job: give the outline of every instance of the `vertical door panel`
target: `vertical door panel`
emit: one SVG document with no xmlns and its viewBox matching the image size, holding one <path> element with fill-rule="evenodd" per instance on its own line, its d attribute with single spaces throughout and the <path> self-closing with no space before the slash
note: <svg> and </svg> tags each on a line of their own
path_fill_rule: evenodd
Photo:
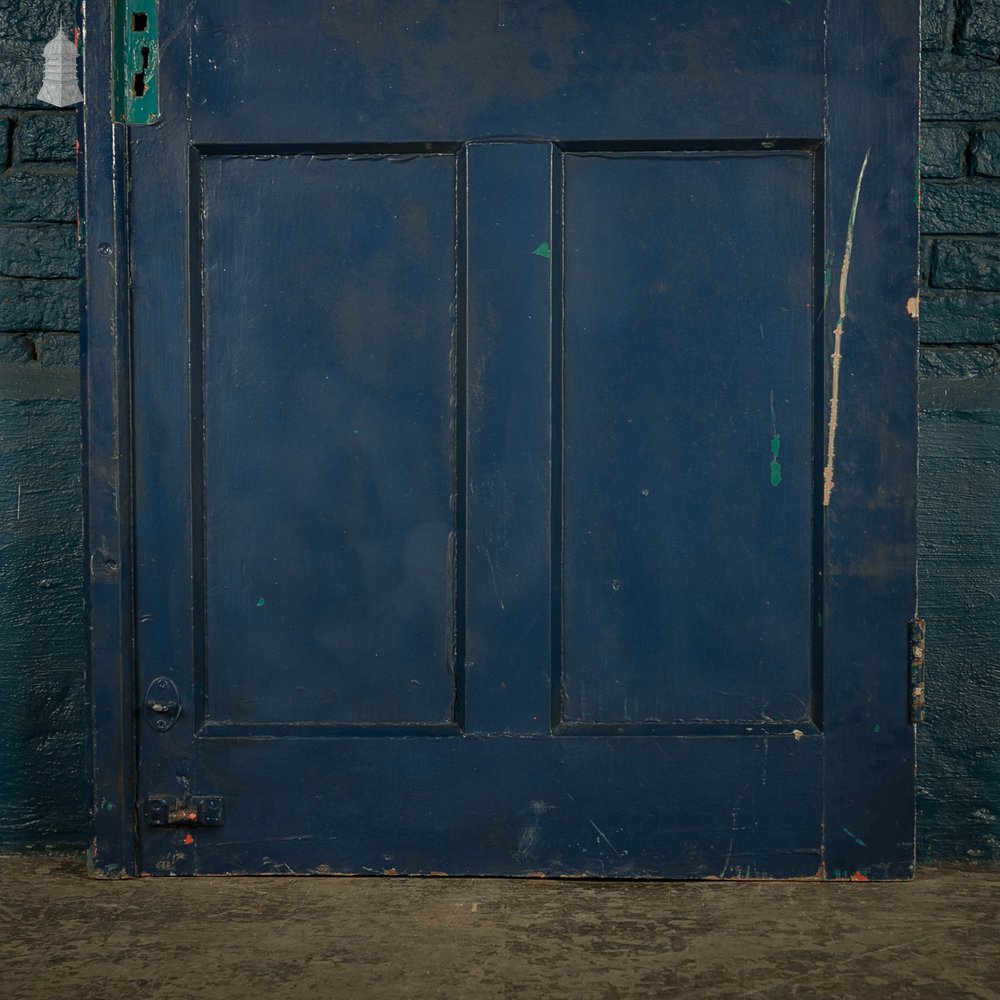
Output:
<svg viewBox="0 0 1000 1000">
<path fill-rule="evenodd" d="M 813 698 L 814 470 L 814 157 L 807 149 L 757 152 L 595 153 L 565 155 L 563 401 L 563 670 L 566 720 L 602 723 L 706 721 L 729 722 L 800 721 L 809 718 Z"/>
<path fill-rule="evenodd" d="M 203 352 L 201 389 L 204 412 L 204 634 L 208 717 L 214 721 L 256 723 L 442 723 L 454 719 L 455 499 L 455 156 L 448 154 L 373 155 L 208 156 L 203 159 Z"/>
</svg>

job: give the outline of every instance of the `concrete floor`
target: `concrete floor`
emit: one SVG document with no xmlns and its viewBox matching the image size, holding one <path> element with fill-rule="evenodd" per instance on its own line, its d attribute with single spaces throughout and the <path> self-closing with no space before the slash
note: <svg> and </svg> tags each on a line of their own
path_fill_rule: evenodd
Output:
<svg viewBox="0 0 1000 1000">
<path fill-rule="evenodd" d="M 925 869 L 909 884 L 725 883 L 599 883 L 485 880 L 292 878 L 89 880 L 76 856 L 0 857 L 0 996 L 5 1000 L 134 1000 L 149 998 L 237 1000 L 300 998 L 610 998 L 654 997 L 717 998 L 1000 998 L 1000 873 Z"/>
</svg>

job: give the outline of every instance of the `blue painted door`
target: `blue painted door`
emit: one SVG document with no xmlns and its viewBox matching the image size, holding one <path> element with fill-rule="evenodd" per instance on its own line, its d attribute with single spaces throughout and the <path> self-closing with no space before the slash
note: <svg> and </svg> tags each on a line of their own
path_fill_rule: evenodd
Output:
<svg viewBox="0 0 1000 1000">
<path fill-rule="evenodd" d="M 97 809 L 97 862 L 151 873 L 316 872 L 692 877 L 906 877 L 913 862 L 913 738 L 907 711 L 907 623 L 914 613 L 914 329 L 905 307 L 914 285 L 915 4 L 898 0 L 756 0 L 611 3 L 600 0 L 290 2 L 197 0 L 159 9 L 159 122 L 102 139 L 91 103 L 89 260 L 101 268 L 97 178 L 120 171 L 119 232 L 108 237 L 120 284 L 91 292 L 91 397 L 111 400 L 130 452 L 120 571 L 94 571 L 93 621 L 128 608 L 116 659 L 96 641 L 93 669 L 98 700 L 115 668 L 128 676 L 138 764 L 123 797 L 136 844 Z M 101 303 L 124 310 L 120 369 L 101 368 Z M 103 7 L 88 23 L 93 79 L 102 73 Z M 92 504 L 91 547 L 110 544 L 99 499 Z M 97 721 L 97 787 L 112 744 Z M 109 442 L 93 413 L 92 456 Z"/>
</svg>

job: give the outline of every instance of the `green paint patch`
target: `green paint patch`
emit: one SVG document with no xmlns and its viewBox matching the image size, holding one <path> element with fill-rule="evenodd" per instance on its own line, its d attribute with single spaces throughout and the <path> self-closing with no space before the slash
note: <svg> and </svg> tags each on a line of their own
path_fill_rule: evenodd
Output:
<svg viewBox="0 0 1000 1000">
<path fill-rule="evenodd" d="M 548 242 L 542 242 L 532 251 L 533 255 L 539 256 L 547 259 L 551 259 L 551 249 Z"/>
<path fill-rule="evenodd" d="M 844 826 L 843 832 L 849 836 L 854 842 L 860 846 L 867 847 L 867 844 L 860 838 L 856 836 Z"/>
<path fill-rule="evenodd" d="M 128 125 L 149 125 L 159 120 L 158 85 L 158 33 L 156 0 L 132 0 L 128 3 L 115 4 L 116 13 L 114 27 L 115 67 L 114 97 L 115 119 Z"/>
<path fill-rule="evenodd" d="M 772 487 L 776 487 L 780 485 L 782 478 L 781 464 L 778 460 L 781 442 L 780 435 L 775 435 L 771 440 L 770 482 Z"/>
<path fill-rule="evenodd" d="M 260 597 L 257 601 L 257 607 L 261 607 L 265 606 L 266 602 L 264 598 Z"/>
</svg>

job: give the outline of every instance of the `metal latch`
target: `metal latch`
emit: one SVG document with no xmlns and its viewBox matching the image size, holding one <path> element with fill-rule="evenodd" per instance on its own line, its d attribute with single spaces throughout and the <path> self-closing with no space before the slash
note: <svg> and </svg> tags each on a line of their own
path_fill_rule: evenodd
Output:
<svg viewBox="0 0 1000 1000">
<path fill-rule="evenodd" d="M 915 619 L 909 623 L 909 656 L 910 723 L 916 723 L 925 721 L 925 657 L 926 653 L 925 640 L 925 619 Z"/>
<path fill-rule="evenodd" d="M 182 801 L 175 796 L 163 795 L 153 795 L 146 798 L 145 813 L 147 824 L 154 827 L 174 826 L 217 827 L 224 824 L 224 799 L 220 796 L 194 796 Z"/>
<path fill-rule="evenodd" d="M 148 725 L 159 733 L 167 732 L 174 726 L 182 711 L 179 693 L 175 683 L 169 677 L 157 677 L 149 684 L 144 699 L 144 711 Z"/>
</svg>

